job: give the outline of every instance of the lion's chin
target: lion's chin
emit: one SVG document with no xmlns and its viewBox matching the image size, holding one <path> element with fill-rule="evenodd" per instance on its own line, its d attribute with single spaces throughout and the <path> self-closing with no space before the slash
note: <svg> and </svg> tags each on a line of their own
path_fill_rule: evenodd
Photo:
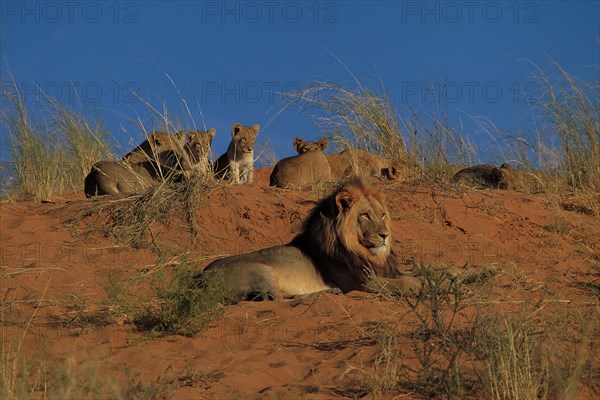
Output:
<svg viewBox="0 0 600 400">
<path fill-rule="evenodd" d="M 369 250 L 373 255 L 378 256 L 385 254 L 387 251 L 387 247 L 384 245 L 380 245 L 382 246 L 374 247 L 370 247 Z"/>
</svg>

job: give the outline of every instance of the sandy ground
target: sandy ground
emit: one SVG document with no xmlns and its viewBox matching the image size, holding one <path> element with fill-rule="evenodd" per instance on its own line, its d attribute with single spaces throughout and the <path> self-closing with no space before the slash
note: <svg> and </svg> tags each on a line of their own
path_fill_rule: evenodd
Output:
<svg viewBox="0 0 600 400">
<path fill-rule="evenodd" d="M 199 398 L 316 398 L 360 398 L 368 392 L 368 383 L 381 372 L 375 364 L 378 346 L 369 326 L 393 318 L 400 332 L 409 332 L 417 323 L 409 308 L 369 293 L 353 292 L 347 295 L 323 294 L 294 301 L 272 302 L 244 302 L 226 307 L 224 316 L 214 321 L 204 333 L 194 338 L 173 335 L 151 340 L 126 319 L 113 325 L 82 331 L 63 322 L 83 308 L 91 310 L 106 306 L 108 276 L 116 277 L 124 283 L 151 270 L 159 257 L 153 248 L 138 249 L 122 245 L 98 233 L 82 234 L 68 221 L 93 201 L 78 193 L 57 197 L 53 203 L 17 202 L 0 204 L 0 290 L 2 298 L 2 338 L 5 349 L 25 338 L 21 354 L 32 362 L 42 361 L 47 368 L 72 368 L 83 376 L 96 376 L 108 386 L 123 389 L 136 382 L 168 387 L 168 395 L 176 399 Z M 393 222 L 393 249 L 398 253 L 402 271 L 409 271 L 415 262 L 450 265 L 457 273 L 490 265 L 499 271 L 491 286 L 472 288 L 478 294 L 501 304 L 522 306 L 527 301 L 548 301 L 554 309 L 572 313 L 598 310 L 598 297 L 576 284 L 581 281 L 598 283 L 597 269 L 600 233 L 599 221 L 574 202 L 563 201 L 552 207 L 546 195 L 529 195 L 518 192 L 492 190 L 476 191 L 416 182 L 377 183 L 386 194 Z M 206 193 L 197 216 L 199 241 L 191 242 L 185 223 L 177 219 L 166 225 L 157 222 L 152 228 L 154 241 L 174 254 L 185 252 L 198 261 L 198 270 L 218 257 L 288 242 L 298 231 L 302 221 L 318 198 L 314 192 L 281 190 L 268 187 L 268 170 L 259 170 L 254 185 L 214 187 Z M 418 366 L 408 337 L 401 336 L 405 364 Z M 76 227 L 88 226 L 103 219 L 99 214 L 80 219 Z M 421 398 L 417 394 L 400 390 L 382 397 Z M 594 393 L 583 391 L 581 398 L 594 398 Z M 593 362 L 600 366 L 598 351 Z"/>
</svg>

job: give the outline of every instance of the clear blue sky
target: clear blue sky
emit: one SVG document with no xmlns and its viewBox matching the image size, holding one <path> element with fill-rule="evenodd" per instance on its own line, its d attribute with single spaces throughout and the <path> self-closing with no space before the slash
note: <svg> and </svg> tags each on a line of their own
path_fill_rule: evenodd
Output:
<svg viewBox="0 0 600 400">
<path fill-rule="evenodd" d="M 279 157 L 292 155 L 291 140 L 296 136 L 315 139 L 319 134 L 309 116 L 288 111 L 271 121 L 279 92 L 300 87 L 314 80 L 331 80 L 353 88 L 352 78 L 336 57 L 344 63 L 360 81 L 378 90 L 382 82 L 402 115 L 408 115 L 409 104 L 426 110 L 432 98 L 424 85 L 441 87 L 446 79 L 451 85 L 449 108 L 453 121 L 461 116 L 466 132 L 476 134 L 477 127 L 468 116 L 487 116 L 501 129 L 512 130 L 526 123 L 529 106 L 526 100 L 536 87 L 530 62 L 548 70 L 553 59 L 569 72 L 590 81 L 598 79 L 600 27 L 599 1 L 455 1 L 291 1 L 226 2 L 218 1 L 103 1 L 89 2 L 3 1 L 0 6 L 1 30 L 2 86 L 9 84 L 8 65 L 30 106 L 36 108 L 40 87 L 67 105 L 75 93 L 87 114 L 101 116 L 126 150 L 131 137 L 139 142 L 142 132 L 131 122 L 139 116 L 149 130 L 154 124 L 145 106 L 126 92 L 133 89 L 158 109 L 164 103 L 173 115 L 182 116 L 185 124 L 191 126 L 180 98 L 187 100 L 196 123 L 202 126 L 201 109 L 206 126 L 218 129 L 213 149 L 217 155 L 225 151 L 233 122 L 248 124 L 261 123 L 261 140 L 268 139 Z M 174 80 L 176 89 L 166 75 Z M 0 154 L 5 159 L 5 148 Z"/>
</svg>

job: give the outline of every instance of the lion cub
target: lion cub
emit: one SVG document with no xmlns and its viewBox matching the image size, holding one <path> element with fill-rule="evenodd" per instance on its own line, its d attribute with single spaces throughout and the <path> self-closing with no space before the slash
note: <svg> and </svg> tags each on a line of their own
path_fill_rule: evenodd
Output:
<svg viewBox="0 0 600 400">
<path fill-rule="evenodd" d="M 185 178 L 193 174 L 204 176 L 209 173 L 209 165 L 208 156 L 210 152 L 211 144 L 216 134 L 216 130 L 212 128 L 205 132 L 201 131 L 189 131 L 186 136 L 187 140 L 184 149 L 184 156 L 181 163 Z"/>
<path fill-rule="evenodd" d="M 239 123 L 235 123 L 232 127 L 232 140 L 229 145 L 226 153 L 219 157 L 214 166 L 215 176 L 220 179 L 225 178 L 235 183 L 249 184 L 253 182 L 254 143 L 260 128 L 259 124 L 255 124 L 249 128 Z"/>
<path fill-rule="evenodd" d="M 84 191 L 87 197 L 99 195 L 131 194 L 145 189 L 153 185 L 161 179 L 168 177 L 178 181 L 181 177 L 181 172 L 185 178 L 192 174 L 197 164 L 207 157 L 208 151 L 205 155 L 199 151 L 198 146 L 203 147 L 207 142 L 209 147 L 216 130 L 212 129 L 208 132 L 197 131 L 183 132 L 175 135 L 165 132 L 153 132 L 148 135 L 148 139 L 126 155 L 119 161 L 100 161 L 93 165 L 84 182 Z"/>
<path fill-rule="evenodd" d="M 282 188 L 300 189 L 331 180 L 331 170 L 326 157 L 323 153 L 327 146 L 328 140 L 324 138 L 316 142 L 309 142 L 305 141 L 300 138 L 295 138 L 293 142 L 294 147 L 299 154 L 297 156 L 285 158 L 277 162 L 270 176 L 270 185 Z"/>
<path fill-rule="evenodd" d="M 455 183 L 461 183 L 468 186 L 481 189 L 489 188 L 492 189 L 516 189 L 516 181 L 514 173 L 508 164 L 504 163 L 500 168 L 489 165 L 479 165 L 462 169 L 457 172 L 453 177 L 451 181 Z"/>
</svg>

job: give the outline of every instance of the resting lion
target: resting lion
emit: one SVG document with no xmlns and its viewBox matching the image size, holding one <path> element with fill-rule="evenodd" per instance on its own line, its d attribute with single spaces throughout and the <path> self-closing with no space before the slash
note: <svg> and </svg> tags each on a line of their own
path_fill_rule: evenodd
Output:
<svg viewBox="0 0 600 400">
<path fill-rule="evenodd" d="M 226 298 L 233 302 L 254 299 L 277 299 L 338 288 L 345 293 L 355 290 L 365 290 L 367 282 L 366 268 L 372 269 L 377 276 L 385 277 L 388 282 L 403 293 L 421 287 L 419 279 L 404 276 L 396 269 L 396 258 L 391 249 L 390 217 L 386 207 L 383 193 L 367 185 L 361 180 L 355 179 L 343 185 L 332 194 L 320 201 L 304 222 L 300 233 L 288 244 L 217 260 L 208 265 L 200 275 L 205 279 L 217 275 L 225 278 Z"/>
<path fill-rule="evenodd" d="M 328 139 L 321 139 L 317 142 L 307 142 L 299 138 L 295 138 L 293 144 L 299 155 L 292 157 L 285 158 L 277 162 L 270 176 L 270 185 L 285 188 L 299 189 L 326 182 L 331 180 L 331 170 L 326 157 L 323 153 L 328 143 Z"/>
<path fill-rule="evenodd" d="M 226 178 L 235 183 L 253 183 L 253 178 L 254 146 L 255 140 L 260 128 L 259 124 L 255 124 L 249 128 L 239 123 L 235 123 L 232 127 L 232 139 L 226 152 L 218 158 L 213 168 L 218 179 Z"/>
<path fill-rule="evenodd" d="M 339 153 L 326 156 L 329 162 L 333 176 L 339 179 L 344 179 L 352 175 L 373 177 L 379 179 L 385 179 L 394 180 L 400 177 L 402 168 L 400 164 L 386 159 L 380 156 L 376 155 L 364 150 L 356 149 L 347 149 Z"/>
<path fill-rule="evenodd" d="M 324 152 L 326 149 L 329 142 L 328 138 L 320 138 L 317 142 L 305 141 L 298 137 L 293 140 L 293 144 L 294 148 L 299 155 L 309 152 L 318 151 Z"/>
<path fill-rule="evenodd" d="M 345 179 L 351 176 L 369 176 L 381 179 L 385 179 L 394 180 L 400 177 L 402 168 L 400 164 L 386 159 L 382 157 L 360 149 L 347 149 L 335 154 L 331 154 L 325 155 L 328 161 L 331 169 L 332 176 L 337 179 Z M 302 139 L 297 138 L 294 142 L 294 146 L 298 153 L 301 154 L 318 150 L 324 151 L 328 143 L 327 139 L 321 139 L 316 142 L 303 141 Z"/>
<path fill-rule="evenodd" d="M 479 165 L 462 169 L 457 172 L 453 177 L 451 181 L 456 183 L 460 183 L 472 187 L 482 189 L 486 188 L 497 189 L 516 189 L 516 179 L 513 171 L 508 164 L 504 163 L 500 168 L 489 165 Z"/>
<path fill-rule="evenodd" d="M 196 144 L 203 143 L 208 139 L 209 145 L 215 133 L 214 129 L 208 132 L 192 131 L 185 136 L 182 131 L 179 135 L 173 135 L 166 132 L 153 132 L 148 135 L 148 139 L 118 161 L 101 161 L 93 165 L 90 172 L 86 177 L 84 183 L 84 191 L 87 197 L 99 195 L 129 194 L 141 191 L 155 184 L 158 179 L 177 174 L 181 172 L 188 173 L 195 167 L 197 158 L 200 154 Z M 187 137 L 187 143 L 183 143 Z"/>
</svg>

